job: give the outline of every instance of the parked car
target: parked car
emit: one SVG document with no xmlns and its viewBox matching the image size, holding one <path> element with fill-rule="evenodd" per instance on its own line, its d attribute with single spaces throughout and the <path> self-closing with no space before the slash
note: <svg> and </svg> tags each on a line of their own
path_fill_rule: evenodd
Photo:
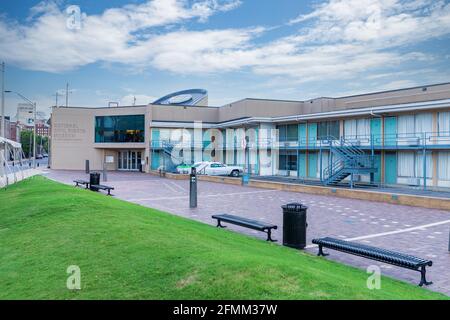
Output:
<svg viewBox="0 0 450 320">
<path fill-rule="evenodd" d="M 46 153 L 44 153 L 42 154 L 43 158 L 48 158 L 48 154 Z"/>
<path fill-rule="evenodd" d="M 43 159 L 43 155 L 41 154 L 37 154 L 36 157 L 36 159 Z"/>
<path fill-rule="evenodd" d="M 238 177 L 244 173 L 244 171 L 243 167 L 237 166 L 231 166 L 218 162 L 210 162 L 206 164 L 204 171 L 206 175 L 225 176 L 227 176 Z"/>
</svg>

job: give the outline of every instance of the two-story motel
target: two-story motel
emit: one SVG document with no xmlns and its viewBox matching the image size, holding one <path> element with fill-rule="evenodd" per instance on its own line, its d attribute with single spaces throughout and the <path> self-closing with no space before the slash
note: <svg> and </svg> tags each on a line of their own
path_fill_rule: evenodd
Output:
<svg viewBox="0 0 450 320">
<path fill-rule="evenodd" d="M 152 104 L 142 106 L 103 108 L 61 107 L 52 109 L 51 169 L 83 170 L 88 159 L 92 170 L 101 170 L 105 164 L 108 170 L 142 170 L 146 172 L 182 162 L 189 164 L 200 161 L 221 161 L 227 164 L 242 165 L 254 175 L 267 176 L 290 176 L 308 180 L 324 180 L 341 167 L 338 157 L 333 157 L 333 147 L 347 146 L 359 154 L 370 157 L 374 170 L 355 172 L 352 179 L 390 185 L 406 185 L 434 187 L 450 187 L 450 83 L 335 98 L 323 97 L 305 101 L 292 101 L 257 99 L 244 99 L 219 107 L 208 107 L 206 92 L 199 90 L 186 91 L 163 98 Z M 344 174 L 341 179 L 350 179 Z"/>
</svg>

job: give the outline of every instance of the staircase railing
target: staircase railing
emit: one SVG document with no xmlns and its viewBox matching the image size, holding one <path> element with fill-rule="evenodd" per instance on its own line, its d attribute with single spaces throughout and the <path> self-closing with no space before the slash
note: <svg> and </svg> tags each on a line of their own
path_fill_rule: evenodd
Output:
<svg viewBox="0 0 450 320">
<path fill-rule="evenodd" d="M 326 184 L 332 183 L 336 179 L 341 179 L 346 178 L 342 175 L 342 171 L 346 169 L 350 170 L 353 169 L 374 168 L 374 161 L 373 156 L 365 154 L 365 152 L 357 146 L 343 138 L 338 139 L 329 135 L 326 140 L 330 147 L 330 152 L 336 155 L 337 159 L 331 165 L 324 169 L 323 174 L 323 182 Z"/>
<path fill-rule="evenodd" d="M 339 160 L 334 161 L 331 165 L 323 170 L 323 179 L 326 181 L 331 177 L 341 170 L 344 169 L 345 165 L 344 160 L 343 162 L 340 158 Z"/>
</svg>

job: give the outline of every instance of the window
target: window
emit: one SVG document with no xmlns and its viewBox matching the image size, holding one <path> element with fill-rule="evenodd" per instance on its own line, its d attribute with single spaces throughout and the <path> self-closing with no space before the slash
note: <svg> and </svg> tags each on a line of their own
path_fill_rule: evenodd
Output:
<svg viewBox="0 0 450 320">
<path fill-rule="evenodd" d="M 420 113 L 422 114 L 417 114 L 415 117 L 415 133 L 424 133 L 428 132 L 428 133 L 433 131 L 433 121 L 432 114 L 430 113 Z"/>
<path fill-rule="evenodd" d="M 279 141 L 283 142 L 286 141 L 298 141 L 298 125 L 296 124 L 293 124 L 289 125 L 280 125 L 276 127 L 279 131 Z"/>
<path fill-rule="evenodd" d="M 450 181 L 450 152 L 439 152 L 438 155 L 438 174 L 439 180 L 443 180 Z"/>
<path fill-rule="evenodd" d="M 345 120 L 344 123 L 344 133 L 346 138 L 361 138 L 370 136 L 370 119 L 354 119 L 350 120 Z"/>
<path fill-rule="evenodd" d="M 414 177 L 415 175 L 414 157 L 414 153 L 412 152 L 399 152 L 398 155 L 398 176 L 401 177 Z"/>
<path fill-rule="evenodd" d="M 398 134 L 403 136 L 411 134 L 419 133 L 432 132 L 432 122 L 433 122 L 431 113 L 422 113 L 415 115 L 406 115 L 398 117 Z"/>
<path fill-rule="evenodd" d="M 401 135 L 410 134 L 415 132 L 415 122 L 414 115 L 408 115 L 404 116 L 399 116 L 397 121 L 398 125 L 398 134 Z"/>
<path fill-rule="evenodd" d="M 440 112 L 438 118 L 438 127 L 439 135 L 442 136 L 448 136 L 450 133 L 450 112 Z"/>
<path fill-rule="evenodd" d="M 279 162 L 278 164 L 279 170 L 285 170 L 296 171 L 297 169 L 297 155 L 295 151 L 280 151 L 279 158 Z"/>
<path fill-rule="evenodd" d="M 95 118 L 95 142 L 98 143 L 137 143 L 144 142 L 145 126 L 145 119 L 144 115 L 132 115 L 128 116 L 99 116 Z"/>
<path fill-rule="evenodd" d="M 317 139 L 320 140 L 326 140 L 330 138 L 333 138 L 338 139 L 340 135 L 340 128 L 339 121 L 325 121 L 327 122 L 322 122 L 318 123 L 317 130 Z"/>
<path fill-rule="evenodd" d="M 423 152 L 398 152 L 398 177 L 417 178 L 423 178 L 424 175 L 423 170 Z M 432 158 L 431 153 L 427 153 L 425 158 L 426 158 L 426 178 L 432 178 L 433 169 L 432 162 Z"/>
</svg>

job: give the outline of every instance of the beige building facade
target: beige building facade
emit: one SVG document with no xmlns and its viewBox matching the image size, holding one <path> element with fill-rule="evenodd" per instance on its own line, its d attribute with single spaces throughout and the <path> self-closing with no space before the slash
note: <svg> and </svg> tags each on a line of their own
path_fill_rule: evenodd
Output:
<svg viewBox="0 0 450 320">
<path fill-rule="evenodd" d="M 195 106 L 149 104 L 145 106 L 106 108 L 52 108 L 51 165 L 52 169 L 83 170 L 88 159 L 92 170 L 101 170 L 105 164 L 109 170 L 140 170 L 148 172 L 159 168 L 212 160 L 246 167 L 249 172 L 256 175 L 281 175 L 323 181 L 329 166 L 333 164 L 333 146 L 337 142 L 350 145 L 371 158 L 376 166 L 376 171 L 351 174 L 352 178 L 389 185 L 396 184 L 442 187 L 450 187 L 450 154 L 450 84 L 446 83 L 406 89 L 335 98 L 324 97 L 305 101 L 292 101 L 257 99 L 245 99 L 218 107 L 205 106 L 205 101 Z"/>
</svg>

